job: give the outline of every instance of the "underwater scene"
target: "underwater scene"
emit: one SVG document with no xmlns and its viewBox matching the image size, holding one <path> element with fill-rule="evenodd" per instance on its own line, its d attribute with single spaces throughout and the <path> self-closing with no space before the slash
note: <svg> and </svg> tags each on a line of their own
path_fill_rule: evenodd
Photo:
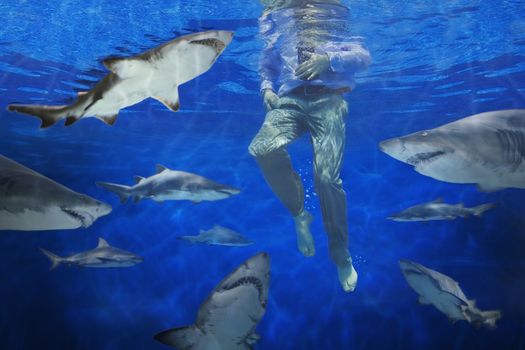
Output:
<svg viewBox="0 0 525 350">
<path fill-rule="evenodd" d="M 31 0 L 0 3 L 0 114 L 0 349 L 191 349 L 196 350 L 297 349 L 525 349 L 525 7 L 523 1 L 360 1 L 338 0 L 169 1 Z"/>
</svg>

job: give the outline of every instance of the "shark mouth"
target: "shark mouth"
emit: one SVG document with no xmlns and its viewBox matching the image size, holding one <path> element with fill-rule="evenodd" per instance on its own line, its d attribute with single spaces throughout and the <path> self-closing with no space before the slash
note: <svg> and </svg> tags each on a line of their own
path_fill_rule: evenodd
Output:
<svg viewBox="0 0 525 350">
<path fill-rule="evenodd" d="M 62 207 L 61 206 L 61 210 L 79 223 L 80 225 L 81 226 L 86 228 L 90 226 L 93 221 L 93 218 L 89 215 L 85 213 L 83 213 L 70 209 Z"/>
<path fill-rule="evenodd" d="M 262 298 L 263 294 L 263 284 L 261 280 L 253 276 L 246 276 L 248 277 L 243 277 L 241 278 L 231 285 L 228 285 L 223 288 L 225 291 L 234 289 L 240 286 L 246 285 L 248 286 L 250 285 L 256 288 L 258 292 L 259 298 L 260 301 L 263 306 L 264 307 L 266 303 Z"/>
<path fill-rule="evenodd" d="M 434 161 L 438 159 L 442 156 L 446 154 L 446 152 L 444 151 L 436 151 L 434 152 L 429 152 L 419 153 L 407 159 L 407 163 L 414 166 L 420 165 L 422 163 L 429 163 Z"/>
<path fill-rule="evenodd" d="M 198 44 L 212 47 L 216 52 L 218 54 L 222 52 L 226 46 L 222 41 L 217 39 L 211 38 L 207 39 L 197 40 L 194 40 L 189 43 L 194 44 Z"/>
<path fill-rule="evenodd" d="M 217 190 L 218 193 L 225 194 L 229 196 L 229 197 L 237 194 L 241 191 L 240 190 L 231 188 L 233 189 L 225 189 Z"/>
</svg>

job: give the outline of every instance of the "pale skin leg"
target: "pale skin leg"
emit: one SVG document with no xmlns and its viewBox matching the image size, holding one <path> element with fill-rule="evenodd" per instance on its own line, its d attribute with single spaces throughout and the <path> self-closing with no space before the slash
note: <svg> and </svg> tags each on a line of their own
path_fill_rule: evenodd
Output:
<svg viewBox="0 0 525 350">
<path fill-rule="evenodd" d="M 315 255 L 315 243 L 312 235 L 310 229 L 311 222 L 313 221 L 313 217 L 308 211 L 304 210 L 299 214 L 293 218 L 295 223 L 297 238 L 297 246 L 299 251 L 306 257 L 311 257 Z"/>
</svg>

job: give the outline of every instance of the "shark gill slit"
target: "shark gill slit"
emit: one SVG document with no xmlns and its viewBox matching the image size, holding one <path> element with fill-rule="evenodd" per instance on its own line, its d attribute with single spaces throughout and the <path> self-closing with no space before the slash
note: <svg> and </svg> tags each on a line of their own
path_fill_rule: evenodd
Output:
<svg viewBox="0 0 525 350">
<path fill-rule="evenodd" d="M 497 136 L 500 143 L 504 150 L 504 156 L 506 160 L 508 160 L 513 167 L 513 170 L 515 170 L 522 164 L 525 159 L 525 133 L 515 130 L 501 129 L 497 131 Z"/>
</svg>

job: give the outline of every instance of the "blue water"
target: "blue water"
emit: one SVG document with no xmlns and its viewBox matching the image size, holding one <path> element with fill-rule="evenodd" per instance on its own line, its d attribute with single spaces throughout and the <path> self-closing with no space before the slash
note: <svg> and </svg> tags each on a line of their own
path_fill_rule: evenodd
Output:
<svg viewBox="0 0 525 350">
<path fill-rule="evenodd" d="M 201 302 L 219 281 L 245 259 L 263 250 L 273 258 L 269 305 L 257 332 L 263 336 L 255 348 L 259 349 L 525 349 L 525 206 L 523 190 L 506 190 L 488 194 L 476 191 L 475 186 L 443 183 L 421 175 L 379 151 L 378 141 L 446 123 L 478 112 L 525 107 L 525 7 L 522 1 L 417 1 L 409 3 L 389 0 L 343 2 L 350 7 L 353 34 L 363 36 L 373 58 L 372 66 L 357 77 L 357 89 L 348 96 L 347 147 L 342 177 L 348 195 L 351 249 L 360 279 L 355 293 L 345 294 L 339 285 L 335 268 L 329 261 L 318 201 L 312 186 L 311 146 L 305 136 L 290 148 L 295 166 L 305 183 L 308 209 L 313 212 L 317 255 L 307 260 L 296 250 L 293 221 L 268 188 L 247 148 L 265 116 L 258 90 L 257 64 L 262 43 L 257 36 L 257 19 L 262 9 L 257 1 L 87 1 L 65 0 L 47 3 L 34 0 L 0 3 L 0 90 L 1 96 L 0 153 L 74 189 L 112 204 L 114 211 L 85 230 L 0 233 L 0 349 L 167 349 L 152 338 L 160 330 L 192 323 Z M 113 128 L 91 117 L 68 128 L 60 125 L 40 131 L 36 119 L 5 112 L 5 105 L 16 102 L 57 104 L 72 101 L 76 91 L 86 90 L 106 73 L 99 61 L 109 55 L 132 55 L 183 34 L 210 29 L 235 29 L 234 40 L 210 71 L 180 88 L 181 110 L 174 114 L 152 99 L 122 111 Z M 132 175 L 152 176 L 156 163 L 196 173 L 242 189 L 241 195 L 222 201 L 201 203 L 169 202 L 159 205 L 151 201 L 121 205 L 115 196 L 95 186 L 96 180 L 132 184 Z M 396 263 L 402 258 L 414 260 L 453 277 L 481 309 L 502 309 L 503 315 L 496 330 L 477 329 L 463 321 L 452 325 L 436 308 L 416 305 L 417 296 L 406 283 Z M 37 249 L 42 246 L 62 256 L 95 247 L 98 237 L 146 258 L 136 267 L 108 270 L 63 268 L 48 272 L 50 262 Z M 391 213 L 438 197 L 471 205 L 493 201 L 498 207 L 480 218 L 432 223 L 397 223 L 384 219 Z M 252 247 L 236 248 L 189 245 L 175 238 L 180 235 L 195 234 L 216 224 L 229 227 L 257 242 Z"/>
</svg>

